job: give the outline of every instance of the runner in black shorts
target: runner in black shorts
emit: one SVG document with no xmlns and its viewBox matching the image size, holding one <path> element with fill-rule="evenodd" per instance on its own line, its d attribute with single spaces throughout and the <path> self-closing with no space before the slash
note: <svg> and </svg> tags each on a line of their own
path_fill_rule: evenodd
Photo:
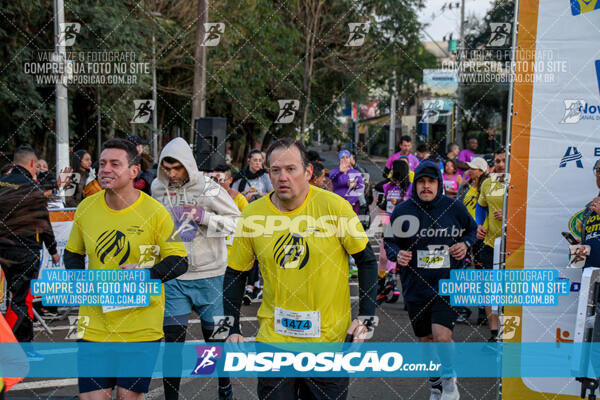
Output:
<svg viewBox="0 0 600 400">
<path fill-rule="evenodd" d="M 413 190 L 411 198 L 397 206 L 392 214 L 389 227 L 384 239 L 385 250 L 389 260 L 398 262 L 404 297 L 413 329 L 420 342 L 452 342 L 452 332 L 458 314 L 449 303 L 449 298 L 440 296 L 438 292 L 439 280 L 449 278 L 451 269 L 464 268 L 464 261 L 468 248 L 475 242 L 477 225 L 462 202 L 442 195 L 442 177 L 439 168 L 435 163 L 426 160 L 422 162 L 415 171 Z M 430 400 L 459 400 L 459 396 L 455 377 L 430 377 L 431 392 Z M 451 374 L 451 361 L 447 359 L 443 366 L 444 375 Z"/>
<path fill-rule="evenodd" d="M 451 306 L 448 297 L 436 296 L 427 302 L 407 302 L 407 309 L 413 330 L 418 338 L 428 337 L 432 335 L 432 325 L 436 324 L 447 328 L 452 331 L 458 316 L 458 312 Z"/>
</svg>

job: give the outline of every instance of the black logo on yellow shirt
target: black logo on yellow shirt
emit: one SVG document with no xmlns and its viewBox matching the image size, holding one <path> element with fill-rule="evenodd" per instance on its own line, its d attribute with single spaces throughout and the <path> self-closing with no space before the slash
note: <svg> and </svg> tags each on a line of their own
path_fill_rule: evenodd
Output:
<svg viewBox="0 0 600 400">
<path fill-rule="evenodd" d="M 130 244 L 126 237 L 127 236 L 118 230 L 104 231 L 98 238 L 95 252 L 100 261 L 104 264 L 107 256 L 111 256 L 115 258 L 121 254 L 123 254 L 119 262 L 119 265 L 123 265 L 130 255 Z"/>
<path fill-rule="evenodd" d="M 296 233 L 288 233 L 278 239 L 274 246 L 274 256 L 275 260 L 280 267 L 284 269 L 301 269 L 305 267 L 309 258 L 309 247 L 304 238 L 300 235 Z"/>
</svg>

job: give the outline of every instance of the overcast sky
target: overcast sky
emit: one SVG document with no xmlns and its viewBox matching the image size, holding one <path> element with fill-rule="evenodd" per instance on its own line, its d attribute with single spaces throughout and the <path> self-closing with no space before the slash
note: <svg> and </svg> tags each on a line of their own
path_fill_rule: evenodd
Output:
<svg viewBox="0 0 600 400">
<path fill-rule="evenodd" d="M 460 0 L 425 0 L 426 8 L 420 13 L 420 21 L 429 25 L 425 30 L 434 40 L 441 41 L 444 35 L 454 32 L 453 38 L 458 39 L 459 28 L 460 24 L 460 8 L 454 8 L 456 3 L 460 3 Z M 465 7 L 465 17 L 474 14 L 481 19 L 491 6 L 491 0 L 466 0 Z M 441 8 L 446 3 L 453 3 L 452 11 L 447 9 L 442 13 Z M 432 40 L 424 33 L 422 37 L 424 41 Z"/>
</svg>

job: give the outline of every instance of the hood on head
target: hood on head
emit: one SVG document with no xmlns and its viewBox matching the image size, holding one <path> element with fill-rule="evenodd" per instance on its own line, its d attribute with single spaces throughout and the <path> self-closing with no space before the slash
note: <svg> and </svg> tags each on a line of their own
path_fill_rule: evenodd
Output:
<svg viewBox="0 0 600 400">
<path fill-rule="evenodd" d="M 438 180 L 438 191 L 436 196 L 434 200 L 438 199 L 442 193 L 443 189 L 443 181 L 442 174 L 439 168 L 439 165 L 429 160 L 423 160 L 415 170 L 412 189 L 412 198 L 417 201 L 421 201 L 418 196 L 417 191 L 417 180 L 422 177 L 427 176 L 434 178 Z"/>
<path fill-rule="evenodd" d="M 170 157 L 179 161 L 186 169 L 190 179 L 189 183 L 195 183 L 198 171 L 198 169 L 191 147 L 184 139 L 179 137 L 172 140 L 164 147 L 160 155 L 158 166 L 158 170 L 157 179 L 166 187 L 168 187 L 169 180 L 167 176 L 160 166 L 164 157 Z"/>
</svg>

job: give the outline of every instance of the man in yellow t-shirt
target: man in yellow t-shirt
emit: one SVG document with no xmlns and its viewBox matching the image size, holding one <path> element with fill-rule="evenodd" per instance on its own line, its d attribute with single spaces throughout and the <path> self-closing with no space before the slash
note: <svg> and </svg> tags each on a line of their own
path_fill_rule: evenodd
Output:
<svg viewBox="0 0 600 400">
<path fill-rule="evenodd" d="M 489 167 L 487 161 L 479 156 L 466 163 L 469 168 L 465 174 L 469 176 L 469 180 L 463 183 L 458 189 L 457 199 L 461 200 L 474 220 L 476 216 L 475 210 L 479 197 L 479 191 L 482 184 L 488 177 L 487 171 Z M 477 240 L 469 250 L 471 263 L 474 268 L 482 268 L 480 257 L 481 250 L 484 244 L 482 240 Z M 460 307 L 461 313 L 456 322 L 465 322 L 469 319 L 471 312 L 469 308 L 465 307 Z M 487 320 L 484 307 L 478 307 L 478 311 L 477 326 Z M 483 228 L 488 229 L 488 222 L 489 216 L 484 221 Z"/>
<path fill-rule="evenodd" d="M 244 209 L 237 228 L 224 282 L 224 307 L 226 315 L 232 315 L 236 321 L 227 342 L 243 342 L 239 327 L 239 319 L 244 271 L 250 270 L 256 257 L 259 263 L 264 282 L 262 305 L 258 311 L 259 329 L 256 341 L 265 343 L 284 342 L 341 342 L 345 340 L 361 341 L 365 328 L 359 320 L 352 321 L 348 280 L 348 254 L 352 255 L 357 262 L 359 274 L 359 315 L 372 316 L 376 311 L 377 261 L 358 218 L 347 201 L 333 193 L 315 187 L 308 184 L 313 172 L 302 144 L 289 138 L 276 140 L 267 153 L 267 163 L 274 190 L 271 194 L 253 202 Z M 258 382 L 258 397 L 295 398 L 298 390 L 311 392 L 318 397 L 343 399 L 347 394 L 348 378 L 333 378 L 314 380 L 303 378 L 271 378 L 259 377 Z"/>
<path fill-rule="evenodd" d="M 494 242 L 496 238 L 500 237 L 502 230 L 503 203 L 506 184 L 504 180 L 505 166 L 505 150 L 501 148 L 494 153 L 494 173 L 481 184 L 479 198 L 476 208 L 476 221 L 478 225 L 477 238 L 483 241 L 484 244 L 480 252 L 479 258 L 483 264 L 483 268 L 492 269 L 494 262 Z M 492 313 L 492 307 L 485 307 L 491 334 L 489 341 L 494 342 L 497 340 L 498 330 L 498 315 Z M 484 222 L 487 216 L 488 228 L 484 228 Z"/>
<path fill-rule="evenodd" d="M 118 269 L 149 268 L 151 278 L 165 282 L 187 272 L 186 252 L 182 241 L 168 241 L 175 227 L 169 212 L 157 201 L 132 186 L 139 171 L 138 154 L 134 144 L 123 139 L 113 139 L 106 142 L 100 158 L 99 182 L 104 190 L 84 199 L 77 207 L 72 228 L 65 250 L 65 267 L 71 269 L 83 269 L 85 255 L 89 260 L 89 269 Z M 85 306 L 80 307 L 78 333 L 83 341 L 98 342 L 141 342 L 160 341 L 163 336 L 164 292 L 161 287 L 161 295 L 151 297 L 150 305 L 146 307 L 113 308 L 97 306 L 93 307 Z M 104 396 L 111 397 L 112 389 L 117 385 L 117 397 L 125 399 L 141 399 L 148 390 L 151 378 L 83 378 L 79 377 L 79 389 L 82 400 L 91 400 Z M 85 328 L 80 321 L 87 321 Z"/>
</svg>

